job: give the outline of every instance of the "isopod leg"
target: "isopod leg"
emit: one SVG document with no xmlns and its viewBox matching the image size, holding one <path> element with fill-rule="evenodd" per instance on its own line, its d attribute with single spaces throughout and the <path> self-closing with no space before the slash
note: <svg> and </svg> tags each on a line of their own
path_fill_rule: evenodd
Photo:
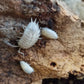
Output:
<svg viewBox="0 0 84 84">
<path fill-rule="evenodd" d="M 21 52 L 21 48 L 19 48 L 18 53 L 19 53 L 24 56 L 24 54 L 25 53 Z"/>
<path fill-rule="evenodd" d="M 22 37 L 17 36 L 17 38 L 21 39 L 20 38 Z"/>
<path fill-rule="evenodd" d="M 23 30 L 25 30 L 26 26 L 22 25 Z"/>
<path fill-rule="evenodd" d="M 38 38 L 41 39 L 43 38 Z"/>
</svg>

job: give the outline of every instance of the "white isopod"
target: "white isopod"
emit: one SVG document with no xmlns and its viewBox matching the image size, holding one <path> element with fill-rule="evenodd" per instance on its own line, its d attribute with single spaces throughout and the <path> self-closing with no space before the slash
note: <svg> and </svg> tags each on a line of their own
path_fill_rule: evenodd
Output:
<svg viewBox="0 0 84 84">
<path fill-rule="evenodd" d="M 42 29 L 42 35 L 48 38 L 53 39 L 58 39 L 58 36 L 56 32 L 46 27 L 45 27 L 43 28 Z"/>
<path fill-rule="evenodd" d="M 33 46 L 38 40 L 40 35 L 40 31 L 38 23 L 36 23 L 36 18 L 34 22 L 33 23 L 32 18 L 30 23 L 29 23 L 24 31 L 23 35 L 19 41 L 18 44 L 20 48 L 27 49 Z"/>
<path fill-rule="evenodd" d="M 20 52 L 21 47 L 23 49 L 27 49 L 31 47 L 38 41 L 40 34 L 40 29 L 38 23 L 36 23 L 36 18 L 34 22 L 31 18 L 31 21 L 24 30 L 24 32 L 22 36 L 18 42 L 18 46 L 14 45 L 13 45 L 7 40 L 3 40 L 3 42 L 12 47 L 20 47 L 18 51 L 18 53 L 22 54 L 24 57 L 24 53 Z"/>
<path fill-rule="evenodd" d="M 20 61 L 20 64 L 22 69 L 25 73 L 30 74 L 34 72 L 34 70 L 28 63 L 24 61 Z"/>
</svg>

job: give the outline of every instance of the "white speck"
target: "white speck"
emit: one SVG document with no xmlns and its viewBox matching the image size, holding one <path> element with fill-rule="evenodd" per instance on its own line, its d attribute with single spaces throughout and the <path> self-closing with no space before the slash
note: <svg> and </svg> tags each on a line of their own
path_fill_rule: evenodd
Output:
<svg viewBox="0 0 84 84">
<path fill-rule="evenodd" d="M 27 3 L 30 3 L 35 0 L 23 0 Z"/>
<path fill-rule="evenodd" d="M 20 64 L 22 69 L 25 73 L 30 74 L 33 72 L 34 72 L 34 70 L 28 63 L 24 61 L 20 61 Z"/>
</svg>

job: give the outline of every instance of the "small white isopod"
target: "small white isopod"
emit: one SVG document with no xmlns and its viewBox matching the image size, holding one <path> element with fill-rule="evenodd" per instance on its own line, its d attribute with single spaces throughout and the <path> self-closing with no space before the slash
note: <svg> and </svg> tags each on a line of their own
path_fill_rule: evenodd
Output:
<svg viewBox="0 0 84 84">
<path fill-rule="evenodd" d="M 8 46 L 15 47 L 20 47 L 18 51 L 18 53 L 22 54 L 24 57 L 24 53 L 20 52 L 21 47 L 23 49 L 27 49 L 31 47 L 38 41 L 40 34 L 40 29 L 38 23 L 36 23 L 36 18 L 34 22 L 31 17 L 31 21 L 24 30 L 24 32 L 22 36 L 19 40 L 18 42 L 18 46 L 14 45 L 13 45 L 8 41 L 4 40 L 2 41 L 8 45 Z"/>
<path fill-rule="evenodd" d="M 25 73 L 30 74 L 34 72 L 34 70 L 28 63 L 24 61 L 20 61 L 20 65 L 22 69 Z"/>
<path fill-rule="evenodd" d="M 46 27 L 42 28 L 42 32 L 41 30 L 43 36 L 44 36 L 51 39 L 58 39 L 58 36 L 56 32 Z"/>
<path fill-rule="evenodd" d="M 24 31 L 23 35 L 20 39 L 18 43 L 19 47 L 25 49 L 27 49 L 33 46 L 38 40 L 40 35 L 40 31 L 38 23 L 36 23 L 36 18 L 34 22 L 33 22 L 31 18 L 31 21 L 27 26 Z"/>
</svg>

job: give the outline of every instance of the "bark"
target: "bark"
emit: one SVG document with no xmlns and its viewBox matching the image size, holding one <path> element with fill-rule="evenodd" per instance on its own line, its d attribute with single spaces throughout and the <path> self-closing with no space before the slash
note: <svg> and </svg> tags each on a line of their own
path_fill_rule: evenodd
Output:
<svg viewBox="0 0 84 84">
<path fill-rule="evenodd" d="M 58 0 L 57 1 L 51 0 L 35 0 L 37 1 L 31 0 L 33 1 L 27 0 L 0 0 L 0 40 L 1 38 L 0 45 L 0 83 L 3 84 L 16 84 L 14 83 L 21 84 L 29 84 L 33 82 L 35 84 L 34 80 L 35 81 L 39 82 L 38 81 L 43 79 L 46 78 L 68 78 L 70 73 L 71 74 L 75 75 L 79 78 L 83 78 L 84 74 L 84 30 L 84 21 L 82 21 L 75 15 L 69 11 L 68 10 L 66 5 L 60 1 Z M 42 39 L 39 39 L 37 43 L 32 47 L 28 49 L 21 49 L 21 52 L 23 52 L 25 56 L 21 56 L 23 55 L 17 53 L 18 49 L 19 48 L 14 48 L 10 47 L 3 42 L 4 39 L 9 40 L 9 42 L 15 45 L 17 45 L 17 40 L 18 40 L 17 36 L 20 37 L 21 37 L 20 32 L 22 32 L 25 30 L 21 29 L 28 24 L 30 21 L 32 17 L 34 21 L 35 18 L 37 18 L 37 22 L 39 22 L 40 27 L 48 27 L 53 30 L 56 31 L 59 37 L 57 40 L 51 40 L 41 36 Z M 30 75 L 23 72 L 20 66 L 19 61 L 21 61 L 22 60 L 27 62 L 34 68 L 35 72 L 31 74 Z M 38 84 L 41 84 L 41 80 L 40 83 Z"/>
</svg>

